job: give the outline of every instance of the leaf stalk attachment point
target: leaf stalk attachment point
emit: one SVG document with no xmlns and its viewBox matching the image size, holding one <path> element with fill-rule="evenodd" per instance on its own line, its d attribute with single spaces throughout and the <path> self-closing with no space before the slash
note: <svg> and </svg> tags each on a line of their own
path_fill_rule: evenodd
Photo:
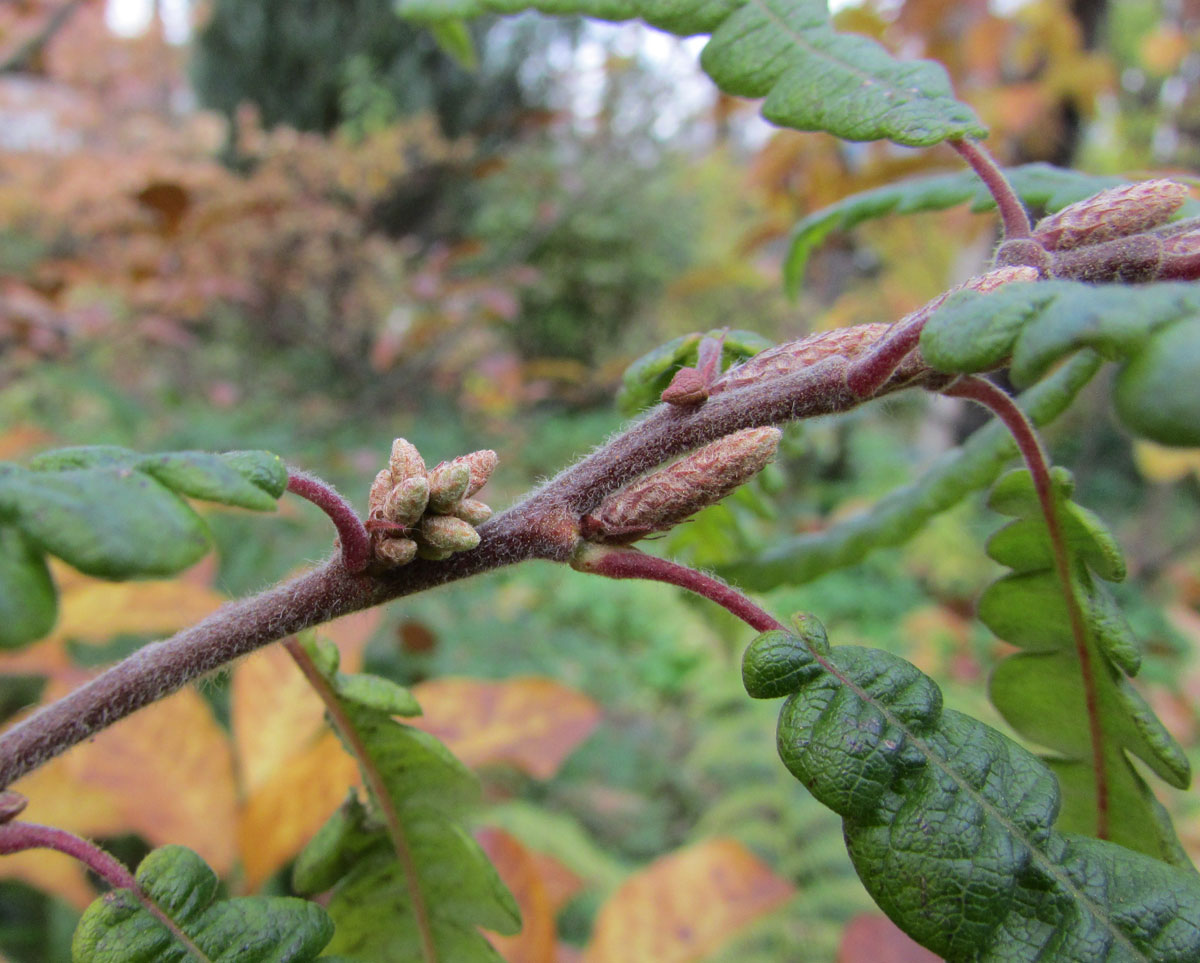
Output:
<svg viewBox="0 0 1200 963">
<path fill-rule="evenodd" d="M 363 572 L 371 560 L 371 540 L 368 532 L 350 504 L 331 486 L 314 476 L 303 472 L 289 471 L 287 490 L 315 504 L 327 514 L 336 528 L 343 562 L 347 571 L 353 573 Z"/>
<path fill-rule="evenodd" d="M 757 631 L 763 632 L 784 628 L 782 624 L 734 588 L 714 577 L 669 560 L 647 554 L 633 548 L 618 548 L 581 541 L 571 561 L 572 567 L 579 571 L 615 579 L 643 579 L 664 582 L 689 590 L 716 603 Z"/>
</svg>

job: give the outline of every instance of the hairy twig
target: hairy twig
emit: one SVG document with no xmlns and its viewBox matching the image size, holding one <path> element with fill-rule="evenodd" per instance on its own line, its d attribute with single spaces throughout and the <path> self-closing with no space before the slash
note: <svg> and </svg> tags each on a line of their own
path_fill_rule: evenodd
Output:
<svg viewBox="0 0 1200 963">
<path fill-rule="evenodd" d="M 579 538 L 579 517 L 596 507 L 605 496 L 666 461 L 734 431 L 849 410 L 864 401 L 846 386 L 847 358 L 835 354 L 808 366 L 775 371 L 756 381 L 717 394 L 698 407 L 683 409 L 665 404 L 507 510 L 479 527 L 480 546 L 442 561 L 420 560 L 383 573 L 349 572 L 340 552 L 312 571 L 251 598 L 230 603 L 206 619 L 164 641 L 148 645 L 63 698 L 35 712 L 0 735 L 0 787 L 7 786 L 42 763 L 115 722 L 261 646 L 342 615 L 517 562 L 538 558 L 568 563 Z M 940 387 L 948 377 L 923 366 L 914 370 L 908 365 L 902 379 L 886 382 L 877 395 L 908 386 Z"/>
</svg>

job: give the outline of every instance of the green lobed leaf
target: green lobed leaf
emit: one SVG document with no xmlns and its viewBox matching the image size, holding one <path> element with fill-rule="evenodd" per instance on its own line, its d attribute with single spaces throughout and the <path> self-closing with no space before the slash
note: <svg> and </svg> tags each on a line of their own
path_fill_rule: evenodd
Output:
<svg viewBox="0 0 1200 963">
<path fill-rule="evenodd" d="M 72 963 L 195 963 L 196 957 L 178 934 L 182 933 L 212 963 L 303 963 L 314 960 L 333 935 L 333 923 L 317 904 L 292 897 L 247 897 L 219 900 L 217 875 L 193 851 L 181 846 L 163 846 L 149 853 L 137 868 L 136 879 L 143 892 L 171 922 L 172 929 L 150 912 L 130 890 L 115 890 L 93 901 L 79 921 L 72 944 Z"/>
<path fill-rule="evenodd" d="M 1116 409 L 1123 423 L 1134 432 L 1167 445 L 1200 446 L 1200 380 L 1194 377 L 1200 363 L 1200 286 L 1187 283 L 1160 283 L 1141 285 L 1091 285 L 1080 282 L 1052 281 L 1005 286 L 985 296 L 966 291 L 955 295 L 929 319 L 921 338 L 921 351 L 930 365 L 947 372 L 985 371 L 1011 357 L 1011 377 L 1017 385 L 1030 385 L 1068 354 L 1085 348 L 1095 350 L 1108 360 L 1122 362 L 1115 386 Z"/>
<path fill-rule="evenodd" d="M 13 528 L 0 527 L 0 649 L 19 647 L 50 632 L 56 619 L 56 595 L 54 585 L 42 553 L 28 542 L 21 532 Z"/>
<path fill-rule="evenodd" d="M 256 450 L 220 455 L 192 451 L 147 456 L 114 446 L 82 446 L 47 452 L 32 458 L 26 467 L 0 462 L 0 647 L 15 647 L 36 640 L 52 627 L 56 611 L 56 595 L 46 567 L 45 554 L 55 555 L 86 574 L 112 579 L 173 575 L 197 561 L 209 548 L 207 526 L 182 496 L 259 510 L 271 510 L 287 485 L 287 469 L 276 455 Z"/>
<path fill-rule="evenodd" d="M 336 655 L 325 648 L 315 662 L 331 684 L 355 736 L 346 743 L 351 752 L 365 751 L 370 770 L 378 774 L 387 796 L 382 801 L 371 787 L 369 809 L 352 796 L 327 822 L 296 862 L 292 881 L 298 891 L 308 893 L 331 890 L 327 908 L 337 927 L 330 950 L 378 963 L 389 963 L 421 958 L 422 937 L 413 891 L 419 892 L 438 959 L 499 963 L 500 958 L 475 927 L 513 933 L 520 928 L 520 915 L 515 902 L 480 847 L 455 820 L 479 799 L 478 780 L 435 737 L 394 720 L 395 714 L 419 714 L 419 707 L 409 692 L 386 680 L 338 673 Z M 364 783 L 373 786 L 369 772 L 364 768 Z M 387 927 L 378 924 L 386 916 Z"/>
<path fill-rule="evenodd" d="M 999 637 L 1023 650 L 998 664 L 990 680 L 990 697 L 1003 716 L 1023 737 L 1053 754 L 1052 767 L 1072 776 L 1062 782 L 1065 805 L 1059 828 L 1096 835 L 1100 819 L 1100 791 L 1096 765 L 1103 768 L 1107 838 L 1154 857 L 1190 866 L 1172 830 L 1155 816 L 1157 804 L 1150 790 L 1130 764 L 1127 754 L 1136 756 L 1172 786 L 1185 789 L 1191 780 L 1187 757 L 1129 682 L 1140 666 L 1140 649 L 1131 628 L 1098 578 L 1124 575 L 1124 566 L 1114 540 L 1095 516 L 1082 516 L 1068 499 L 1073 486 L 1068 472 L 1055 468 L 1054 498 L 1067 536 L 1071 594 L 1081 614 L 1087 662 L 1078 650 L 1070 609 L 1055 565 L 1046 526 L 1028 470 L 1021 469 L 1001 478 L 990 505 L 1016 517 L 989 542 L 988 555 L 1016 570 L 989 586 L 979 601 L 978 618 Z"/>
<path fill-rule="evenodd" d="M 654 349 L 632 363 L 626 370 L 623 376 L 621 389 L 617 397 L 617 407 L 623 415 L 632 416 L 659 403 L 660 397 L 680 367 L 696 366 L 699 345 L 704 335 L 693 333 L 676 338 Z M 723 335 L 721 371 L 773 346 L 771 341 L 753 332 L 741 330 L 711 330 L 707 334 L 710 338 Z"/>
<path fill-rule="evenodd" d="M 908 146 L 929 146 L 950 138 L 979 137 L 987 135 L 971 108 L 955 99 L 944 67 L 931 61 L 898 61 L 871 38 L 834 31 L 825 0 L 531 0 L 397 0 L 397 9 L 404 17 L 433 24 L 488 13 L 516 13 L 531 9 L 551 14 L 584 15 L 607 20 L 641 20 L 677 35 L 711 34 L 700 64 L 721 89 L 730 94 L 764 99 L 763 115 L 774 124 L 801 130 L 821 130 L 849 140 L 889 139 Z"/>
<path fill-rule="evenodd" d="M 784 269 L 785 282 L 790 293 L 795 294 L 800 288 L 809 256 L 834 231 L 846 231 L 868 221 L 893 214 L 909 214 L 944 210 L 970 201 L 972 211 L 981 212 L 994 209 L 995 199 L 972 170 L 962 170 L 953 173 L 921 176 L 902 180 L 849 196 L 804 218 L 792 231 L 789 251 Z M 1088 174 L 1043 163 L 1036 163 L 1008 169 L 1004 172 L 1016 193 L 1027 203 L 1051 213 L 1103 190 L 1126 183 L 1123 178 Z"/>
<path fill-rule="evenodd" d="M 981 722 L 942 706 L 941 694 L 933 680 L 896 655 L 857 647 L 838 647 L 823 656 L 823 634 L 812 625 L 804 636 L 792 635 L 791 655 L 785 658 L 779 632 L 760 636 L 747 650 L 743 663 L 744 683 L 752 697 L 774 697 L 784 680 L 802 680 L 780 710 L 777 747 L 786 766 L 818 799 L 841 815 L 848 852 L 865 886 L 882 909 L 912 937 L 951 963 L 1118 962 L 1188 963 L 1200 957 L 1200 877 L 1114 844 L 1075 836 L 1054 829 L 1060 798 L 1055 777 L 1038 758 Z"/>
<path fill-rule="evenodd" d="M 1018 453 L 1008 431 L 997 422 L 981 428 L 960 448 L 941 456 L 918 482 L 893 490 L 867 510 L 824 531 L 778 540 L 759 554 L 719 568 L 719 574 L 753 590 L 767 590 L 780 585 L 805 583 L 830 571 L 859 562 L 875 549 L 900 545 L 922 530 L 930 518 L 951 508 L 972 493 L 986 487 L 1009 466 Z M 1017 402 L 1035 424 L 1042 425 L 1058 417 L 1101 365 L 1097 356 L 1085 353 L 1075 358 L 1057 372 L 1022 395 Z"/>
</svg>

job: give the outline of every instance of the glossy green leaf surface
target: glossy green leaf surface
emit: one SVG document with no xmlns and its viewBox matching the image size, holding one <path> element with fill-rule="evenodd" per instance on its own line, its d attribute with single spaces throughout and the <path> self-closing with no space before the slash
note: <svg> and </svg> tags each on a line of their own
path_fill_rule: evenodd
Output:
<svg viewBox="0 0 1200 963">
<path fill-rule="evenodd" d="M 54 555 L 88 575 L 116 579 L 173 575 L 197 561 L 209 549 L 208 528 L 184 497 L 258 510 L 271 510 L 287 485 L 287 471 L 281 460 L 271 453 L 251 451 L 220 454 L 185 452 L 145 455 L 113 446 L 83 446 L 48 452 L 31 459 L 27 466 L 0 462 L 0 611 L 4 624 L 0 631 L 0 646 L 14 647 L 36 640 L 53 626 L 57 600 L 47 572 L 45 555 Z"/>
<path fill-rule="evenodd" d="M 155 904 L 169 923 L 151 913 L 130 890 L 115 890 L 93 901 L 79 922 L 72 944 L 72 963 L 197 963 L 196 948 L 209 963 L 303 963 L 317 959 L 333 933 L 333 923 L 317 904 L 292 897 L 264 897 L 218 898 L 219 879 L 195 852 L 181 846 L 164 846 L 149 853 L 137 869 L 136 879 L 143 892 Z M 320 959 L 333 963 L 330 957 Z"/>
<path fill-rule="evenodd" d="M 743 664 L 744 684 L 752 697 L 771 698 L 791 689 L 779 715 L 778 748 L 785 765 L 819 800 L 842 816 L 847 849 L 871 896 L 904 931 L 950 963 L 1123 962 L 1184 963 L 1200 958 L 1200 876 L 1117 845 L 1064 833 L 1053 827 L 1059 808 L 1059 788 L 1051 771 L 1035 756 L 979 721 L 944 707 L 935 682 L 896 655 L 858 647 L 836 647 L 826 655 L 823 629 L 811 619 L 801 635 L 780 631 L 764 633 L 747 649 Z"/>
<path fill-rule="evenodd" d="M 1087 347 L 1120 364 L 1115 392 L 1117 412 L 1124 424 L 1134 432 L 1166 445 L 1200 446 L 1200 380 L 1194 376 L 1200 365 L 1200 287 L 1194 284 L 1092 285 L 1079 282 L 1056 281 L 1008 285 L 986 295 L 959 292 L 931 317 L 921 337 L 921 349 L 928 363 L 946 372 L 982 371 L 1010 358 L 1013 383 L 1025 386 L 1037 380 L 1066 355 Z"/>
<path fill-rule="evenodd" d="M 382 781 L 386 798 L 381 800 L 372 789 L 368 806 L 352 797 L 334 814 L 298 859 L 292 876 L 295 887 L 303 893 L 330 892 L 327 908 L 337 927 L 330 949 L 372 963 L 397 963 L 421 958 L 423 939 L 430 939 L 438 959 L 499 963 L 500 958 L 475 927 L 513 933 L 521 927 L 517 905 L 477 843 L 464 830 L 457 820 L 480 797 L 477 779 L 433 736 L 395 721 L 395 714 L 416 715 L 420 709 L 408 691 L 386 680 L 338 673 L 336 651 L 329 646 L 318 649 L 314 660 L 329 681 L 356 736 L 346 746 L 358 756 L 357 741 Z"/>
<path fill-rule="evenodd" d="M 701 65 L 722 91 L 739 96 L 765 98 L 762 115 L 777 125 L 808 131 L 826 131 L 844 139 L 859 141 L 885 139 L 911 146 L 929 146 L 950 138 L 981 137 L 987 133 L 970 107 L 955 99 L 944 67 L 931 61 L 898 61 L 878 43 L 864 36 L 834 31 L 825 0 L 555 0 L 398 0 L 397 9 L 409 19 L 432 23 L 490 13 L 504 14 L 535 10 L 550 14 L 583 15 L 608 20 L 640 20 L 677 35 L 711 34 L 701 57 Z"/>
</svg>

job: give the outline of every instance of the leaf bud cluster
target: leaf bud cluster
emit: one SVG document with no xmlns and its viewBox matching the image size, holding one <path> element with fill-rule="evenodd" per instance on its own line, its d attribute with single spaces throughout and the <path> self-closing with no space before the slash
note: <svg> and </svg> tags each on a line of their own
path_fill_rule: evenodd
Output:
<svg viewBox="0 0 1200 963">
<path fill-rule="evenodd" d="M 399 437 L 393 443 L 388 466 L 377 474 L 369 490 L 367 528 L 371 533 L 375 559 L 389 568 L 404 565 L 418 557 L 439 560 L 476 547 L 481 539 L 474 528 L 486 521 L 492 514 L 490 507 L 471 497 L 483 487 L 497 464 L 497 454 L 490 450 L 480 450 L 428 468 L 415 445 Z"/>
</svg>

